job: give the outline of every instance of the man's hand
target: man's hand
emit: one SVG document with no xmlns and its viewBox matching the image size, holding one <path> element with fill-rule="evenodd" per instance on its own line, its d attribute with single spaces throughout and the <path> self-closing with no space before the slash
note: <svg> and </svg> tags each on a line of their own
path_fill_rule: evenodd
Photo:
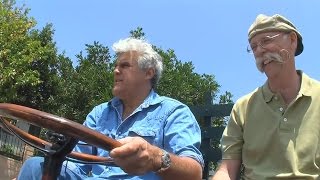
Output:
<svg viewBox="0 0 320 180">
<path fill-rule="evenodd" d="M 110 156 L 114 159 L 115 164 L 121 167 L 126 173 L 136 175 L 141 175 L 151 171 L 155 171 L 159 169 L 161 165 L 161 156 L 162 150 L 159 148 L 151 145 L 147 141 L 140 137 L 127 137 L 119 140 L 119 142 L 123 144 L 122 146 L 114 149 L 110 152 Z"/>
</svg>

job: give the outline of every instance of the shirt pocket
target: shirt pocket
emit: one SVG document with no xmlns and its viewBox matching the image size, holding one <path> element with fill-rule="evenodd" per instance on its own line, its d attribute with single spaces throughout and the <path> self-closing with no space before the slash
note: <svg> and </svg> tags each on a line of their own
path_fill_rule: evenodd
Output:
<svg viewBox="0 0 320 180">
<path fill-rule="evenodd" d="M 152 113 L 154 114 L 150 114 L 144 118 L 142 118 L 138 121 L 135 121 L 133 125 L 128 129 L 128 136 L 133 136 L 131 137 L 137 136 L 141 137 L 147 141 L 151 144 L 156 145 L 162 145 L 163 135 L 164 118 L 165 119 L 164 113 L 160 115 L 156 113 Z"/>
<path fill-rule="evenodd" d="M 137 128 L 133 128 L 129 129 L 129 133 L 128 136 L 137 137 L 137 136 L 141 137 L 147 141 L 151 144 L 154 144 L 157 136 L 156 135 L 156 131 L 154 129 L 150 128 L 143 127 L 139 127 Z"/>
<path fill-rule="evenodd" d="M 148 117 L 142 121 L 136 122 L 128 131 L 128 136 L 132 136 L 133 137 L 138 136 L 143 138 L 151 144 L 156 144 L 156 145 L 160 144 L 159 141 L 160 143 L 162 139 L 163 129 L 163 117 Z"/>
</svg>

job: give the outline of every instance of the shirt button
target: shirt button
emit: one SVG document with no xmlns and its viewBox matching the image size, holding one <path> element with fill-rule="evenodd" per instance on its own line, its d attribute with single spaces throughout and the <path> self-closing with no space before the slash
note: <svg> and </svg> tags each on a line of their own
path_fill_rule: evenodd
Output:
<svg viewBox="0 0 320 180">
<path fill-rule="evenodd" d="M 278 98 L 279 97 L 275 96 L 275 100 L 278 100 Z"/>
<path fill-rule="evenodd" d="M 286 122 L 287 122 L 287 118 L 282 119 Z"/>
<path fill-rule="evenodd" d="M 281 106 L 279 109 L 282 113 L 283 109 Z"/>
</svg>

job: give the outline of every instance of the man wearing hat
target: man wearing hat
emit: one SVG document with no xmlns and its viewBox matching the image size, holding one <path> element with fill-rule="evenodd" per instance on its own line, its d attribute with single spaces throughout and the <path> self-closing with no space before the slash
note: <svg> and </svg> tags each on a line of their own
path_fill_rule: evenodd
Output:
<svg viewBox="0 0 320 180">
<path fill-rule="evenodd" d="M 293 24 L 287 19 L 280 15 L 267 16 L 260 14 L 250 27 L 248 33 L 249 45 L 247 51 L 253 54 L 255 58 L 258 70 L 267 75 L 267 81 L 263 85 L 247 95 L 241 98 L 236 102 L 230 115 L 230 119 L 221 139 L 222 154 L 222 161 L 217 172 L 212 180 L 222 179 L 220 180 L 235 179 L 239 176 L 241 164 L 244 168 L 242 174 L 243 179 L 249 180 L 278 179 L 320 179 L 320 86 L 319 82 L 311 78 L 303 72 L 295 69 L 295 57 L 303 52 L 302 36 Z"/>
</svg>

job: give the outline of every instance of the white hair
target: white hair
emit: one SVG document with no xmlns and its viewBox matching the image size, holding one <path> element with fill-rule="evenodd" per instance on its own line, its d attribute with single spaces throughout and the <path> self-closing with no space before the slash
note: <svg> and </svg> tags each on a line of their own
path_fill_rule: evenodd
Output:
<svg viewBox="0 0 320 180">
<path fill-rule="evenodd" d="M 162 57 L 153 49 L 151 44 L 150 44 L 146 41 L 141 39 L 129 38 L 125 38 L 127 39 L 122 39 L 117 42 L 113 44 L 112 48 L 115 52 L 117 54 L 125 52 L 135 51 L 138 53 L 138 57 L 137 62 L 138 60 L 138 65 L 141 69 L 154 68 L 155 70 L 155 74 L 151 81 L 152 85 L 152 87 L 155 87 L 159 81 L 162 74 L 163 68 Z"/>
</svg>

